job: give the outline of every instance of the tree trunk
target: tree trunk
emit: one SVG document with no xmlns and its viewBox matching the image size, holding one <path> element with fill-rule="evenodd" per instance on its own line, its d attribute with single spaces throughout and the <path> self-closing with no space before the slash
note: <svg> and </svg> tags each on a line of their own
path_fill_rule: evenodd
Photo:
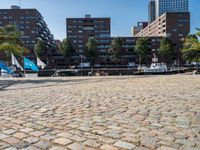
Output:
<svg viewBox="0 0 200 150">
<path fill-rule="evenodd" d="M 93 77 L 94 73 L 94 59 L 92 57 L 91 66 L 91 74 Z"/>
<path fill-rule="evenodd" d="M 139 55 L 139 65 L 141 68 L 141 55 Z"/>
</svg>

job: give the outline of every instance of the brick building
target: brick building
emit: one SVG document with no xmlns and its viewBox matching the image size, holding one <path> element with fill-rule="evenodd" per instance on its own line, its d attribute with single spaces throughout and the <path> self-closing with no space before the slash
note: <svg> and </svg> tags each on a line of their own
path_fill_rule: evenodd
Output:
<svg viewBox="0 0 200 150">
<path fill-rule="evenodd" d="M 174 55 L 172 59 L 172 61 L 176 61 L 178 56 L 179 61 L 180 60 L 182 64 L 183 62 L 180 51 L 182 47 L 182 41 L 190 32 L 190 13 L 188 12 L 174 12 L 176 13 L 170 12 L 171 13 L 167 12 L 169 13 L 165 13 L 158 18 L 137 34 L 134 36 L 139 37 L 166 37 L 170 38 L 173 43 L 174 47 Z"/>
<path fill-rule="evenodd" d="M 11 9 L 0 9 L 0 27 L 3 27 L 7 25 L 13 25 L 22 33 L 21 38 L 21 39 L 24 44 L 24 46 L 32 52 L 29 56 L 29 57 L 34 58 L 33 49 L 38 40 L 40 40 L 44 41 L 47 52 L 46 51 L 46 56 L 43 57 L 47 58 L 48 57 L 50 62 L 52 53 L 55 48 L 55 45 L 54 38 L 49 29 L 42 16 L 38 10 L 34 9 L 21 9 L 20 7 L 16 6 L 11 6 Z"/>
</svg>

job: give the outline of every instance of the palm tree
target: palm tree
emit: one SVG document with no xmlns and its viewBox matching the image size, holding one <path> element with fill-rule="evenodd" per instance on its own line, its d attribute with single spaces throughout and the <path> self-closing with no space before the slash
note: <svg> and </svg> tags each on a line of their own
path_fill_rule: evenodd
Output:
<svg viewBox="0 0 200 150">
<path fill-rule="evenodd" d="M 199 29 L 197 29 L 198 31 L 195 35 L 191 35 L 187 36 L 184 40 L 182 52 L 183 54 L 183 58 L 188 61 L 191 62 L 200 62 L 200 42 L 198 38 L 199 36 L 200 38 L 200 34 Z"/>
<path fill-rule="evenodd" d="M 148 54 L 149 46 L 148 47 L 149 41 L 149 39 L 144 37 L 142 37 L 138 39 L 136 43 L 136 45 L 134 49 L 134 51 L 138 54 L 139 58 L 139 64 L 141 67 L 142 60 L 147 58 Z"/>
<path fill-rule="evenodd" d="M 26 52 L 28 51 L 23 47 L 23 43 L 20 39 L 21 33 L 19 31 L 18 32 L 14 26 L 8 25 L 10 26 L 7 26 L 0 28 L 0 52 L 2 52 L 6 58 L 6 59 L 10 58 L 10 54 L 12 53 L 16 55 L 21 56 Z"/>
<path fill-rule="evenodd" d="M 111 60 L 115 62 L 116 62 L 116 67 L 118 62 L 122 56 L 123 52 L 123 46 L 122 48 L 123 44 L 123 40 L 122 42 L 121 38 L 115 38 L 112 40 L 111 47 L 108 51 L 108 52 L 111 56 Z"/>
<path fill-rule="evenodd" d="M 98 55 L 97 54 L 97 44 L 95 40 L 91 38 L 89 38 L 87 43 L 86 46 L 87 47 L 85 53 L 86 51 L 86 56 L 89 60 L 91 65 L 91 73 L 93 76 L 93 69 L 95 61 L 95 59 L 96 59 Z"/>
</svg>

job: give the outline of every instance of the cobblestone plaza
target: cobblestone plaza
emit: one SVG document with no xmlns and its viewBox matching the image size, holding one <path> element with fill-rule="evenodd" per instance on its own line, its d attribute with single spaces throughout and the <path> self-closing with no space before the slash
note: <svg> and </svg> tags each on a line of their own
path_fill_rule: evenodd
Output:
<svg viewBox="0 0 200 150">
<path fill-rule="evenodd" d="M 175 75 L 177 76 L 159 76 L 119 77 L 80 77 L 58 78 L 17 79 L 0 79 L 0 150 L 14 150 L 18 149 L 23 150 L 90 150 L 200 150 L 200 76 Z"/>
</svg>

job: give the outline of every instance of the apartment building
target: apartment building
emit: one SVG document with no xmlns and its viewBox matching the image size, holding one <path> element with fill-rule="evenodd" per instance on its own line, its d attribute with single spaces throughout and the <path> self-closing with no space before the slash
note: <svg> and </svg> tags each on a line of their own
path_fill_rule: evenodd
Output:
<svg viewBox="0 0 200 150">
<path fill-rule="evenodd" d="M 139 37 L 166 37 L 170 38 L 173 43 L 174 47 L 174 57 L 171 59 L 175 60 L 178 57 L 183 62 L 180 51 L 182 47 L 182 41 L 190 32 L 190 13 L 188 12 L 174 12 L 176 13 L 169 12 L 162 15 L 137 34 L 134 36 Z"/>
<path fill-rule="evenodd" d="M 34 47 L 38 40 L 43 40 L 48 51 L 46 52 L 49 58 L 51 54 L 52 56 L 52 52 L 55 48 L 55 45 L 54 38 L 49 29 L 44 19 L 38 10 L 34 9 L 22 9 L 18 6 L 11 6 L 11 8 L 9 9 L 0 9 L 0 27 L 3 27 L 7 25 L 14 25 L 21 33 L 21 39 L 24 44 L 24 46 L 32 52 L 33 53 L 28 56 L 34 58 L 33 51 Z"/>
<path fill-rule="evenodd" d="M 109 47 L 110 41 L 111 28 L 110 25 L 110 18 L 92 18 L 91 15 L 85 15 L 85 17 L 83 18 L 67 18 L 66 20 L 67 34 L 67 38 L 71 41 L 72 45 L 76 52 L 76 56 L 75 54 L 74 57 L 73 61 L 76 61 L 73 63 L 79 63 L 82 58 L 84 51 L 86 48 L 86 42 L 87 44 L 89 38 L 94 38 L 98 45 L 98 51 L 99 55 L 104 55 L 106 54 Z"/>
<path fill-rule="evenodd" d="M 148 22 L 139 22 L 138 21 L 137 26 L 133 26 L 131 32 L 133 37 L 134 36 L 137 34 L 143 29 L 148 26 Z"/>
</svg>

